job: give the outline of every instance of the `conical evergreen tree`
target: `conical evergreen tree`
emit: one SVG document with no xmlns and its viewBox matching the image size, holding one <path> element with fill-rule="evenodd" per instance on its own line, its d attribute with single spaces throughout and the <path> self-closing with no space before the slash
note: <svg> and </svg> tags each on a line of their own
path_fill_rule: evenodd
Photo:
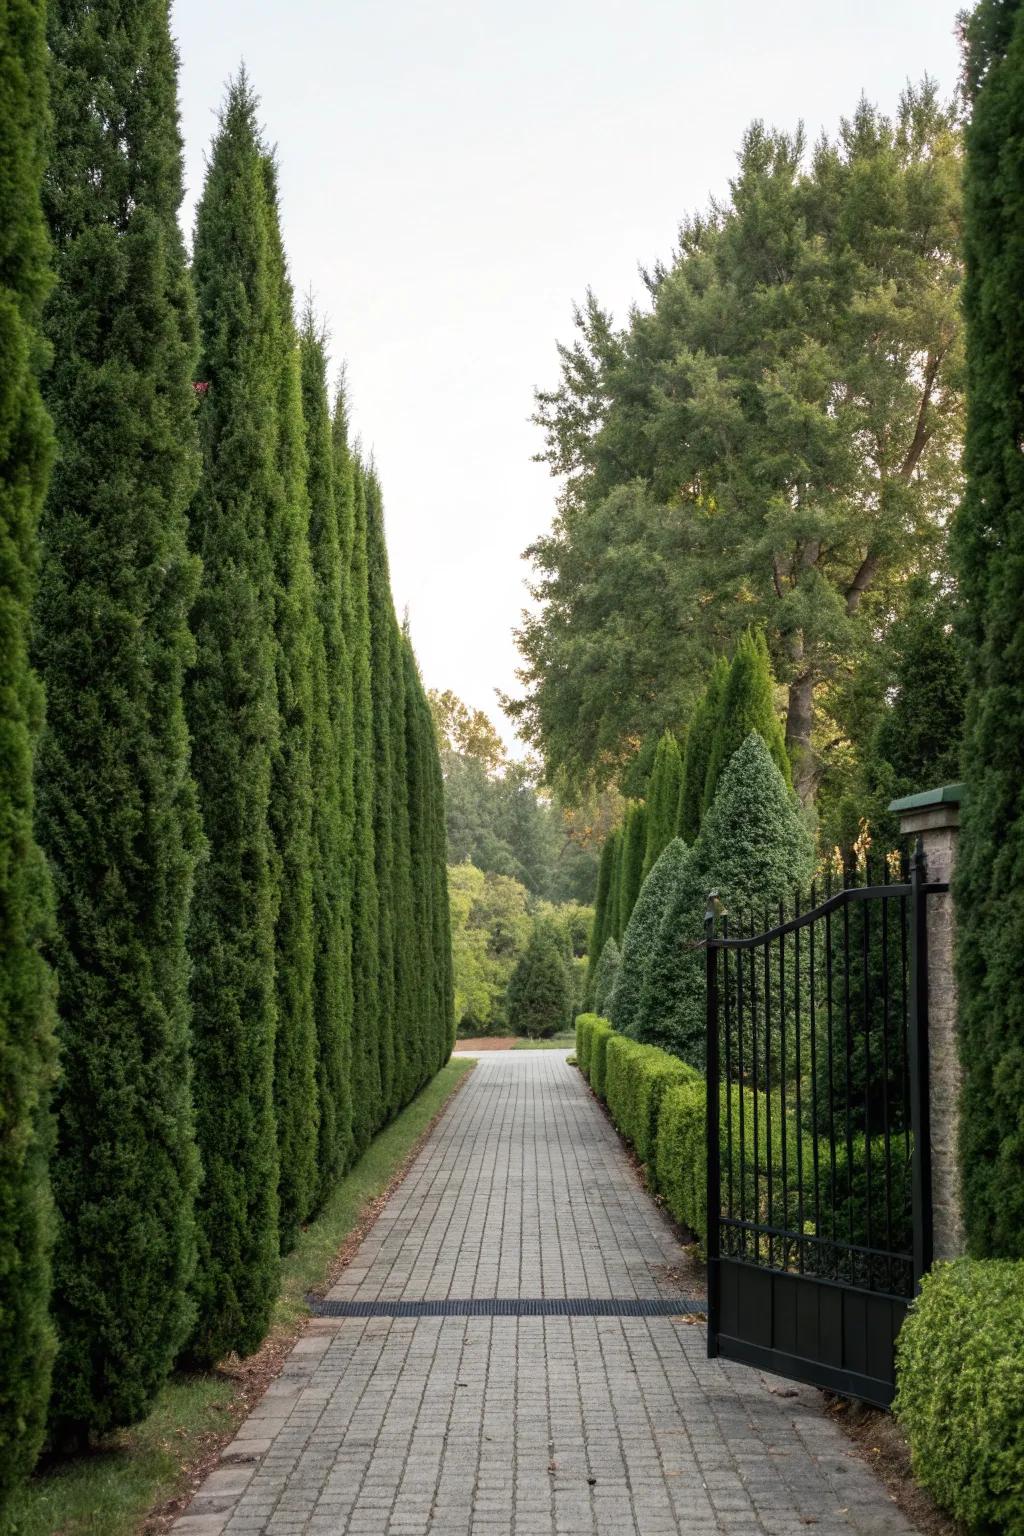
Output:
<svg viewBox="0 0 1024 1536">
<path fill-rule="evenodd" d="M 194 309 L 177 216 L 182 194 L 176 58 L 165 0 L 62 0 L 51 12 L 53 147 L 44 191 L 59 276 L 46 321 L 55 359 L 46 390 L 60 449 L 42 528 L 43 565 L 37 610 L 37 659 L 49 695 L 38 769 L 39 828 L 53 867 L 58 908 L 61 1066 L 53 1181 L 59 1220 L 55 1259 L 54 1312 L 60 1338 L 51 1409 L 55 1439 L 73 1443 L 145 1416 L 191 1323 L 187 1297 L 195 1256 L 192 1207 L 197 1173 L 189 1089 L 186 923 L 200 833 L 190 769 L 181 685 L 193 651 L 187 621 L 199 571 L 187 548 L 187 510 L 198 472 L 192 381 L 196 347 Z"/>
<path fill-rule="evenodd" d="M 776 765 L 788 785 L 792 785 L 792 776 L 783 727 L 775 707 L 772 675 L 767 647 L 762 630 L 747 632 L 738 642 L 728 674 L 711 743 L 704 782 L 703 807 L 705 812 L 713 802 L 719 779 L 724 768 L 751 732 L 756 730 L 763 738 Z"/>
<path fill-rule="evenodd" d="M 434 1066 L 437 1071 L 448 1061 L 455 1043 L 455 992 L 447 866 L 447 837 L 444 782 L 435 728 L 429 705 L 424 697 L 424 730 L 429 738 L 428 766 L 431 813 L 432 857 L 431 945 L 434 983 L 436 1047 Z"/>
<path fill-rule="evenodd" d="M 708 895 L 715 889 L 727 910 L 739 913 L 770 908 L 810 880 L 814 854 L 813 844 L 792 794 L 759 733 L 752 731 L 723 772 L 716 796 L 662 920 L 647 967 L 632 1031 L 637 1039 L 675 1052 L 700 1069 L 704 1061 L 706 1021 L 705 1017 L 704 954 L 700 947 Z"/>
<path fill-rule="evenodd" d="M 402 659 L 405 702 L 407 809 L 412 906 L 409 940 L 412 990 L 410 1010 L 412 1048 L 407 1051 L 406 1099 L 410 1099 L 434 1072 L 440 1042 L 433 973 L 434 960 L 432 935 L 433 857 L 433 826 L 429 753 L 432 740 L 425 732 L 424 709 L 426 702 L 407 629 L 402 636 Z"/>
<path fill-rule="evenodd" d="M 280 498 L 281 469 L 277 435 L 280 377 L 280 287 L 255 99 L 244 77 L 231 85 L 215 139 L 196 223 L 194 266 L 202 344 L 200 377 L 207 390 L 200 409 L 204 473 L 192 514 L 193 545 L 203 560 L 203 580 L 192 617 L 199 657 L 188 682 L 187 699 L 208 855 L 198 874 L 190 934 L 196 1122 L 204 1175 L 197 1204 L 200 1260 L 196 1283 L 197 1321 L 189 1353 L 198 1361 L 211 1364 L 233 1349 L 244 1354 L 256 1347 L 265 1333 L 278 1284 L 277 1150 L 273 1103 L 275 1015 L 275 858 L 269 823 L 272 764 L 278 733 L 275 657 L 275 511 Z"/>
<path fill-rule="evenodd" d="M 50 897 L 42 856 L 33 836 L 32 764 L 42 713 L 41 689 L 28 661 L 28 637 L 37 566 L 36 532 L 52 459 L 52 435 L 37 381 L 43 358 L 39 316 L 49 283 L 48 248 L 40 201 L 47 102 L 44 5 L 37 0 L 22 0 L 0 12 L 0 164 L 2 168 L 3 225 L 0 229 L 0 493 L 0 646 L 4 659 L 4 686 L 0 701 L 0 929 L 4 957 L 0 973 L 0 1294 L 0 1516 L 11 1489 L 31 1471 L 43 1438 L 54 1343 L 49 1317 L 51 1215 L 46 1163 L 54 1020 L 52 982 L 39 950 L 49 921 Z"/>
<path fill-rule="evenodd" d="M 647 877 L 662 852 L 676 835 L 682 780 L 682 759 L 677 738 L 667 730 L 658 743 L 646 797 L 647 818 L 646 825 L 646 846 L 642 877 Z"/>
<path fill-rule="evenodd" d="M 615 857 L 615 832 L 608 834 L 602 847 L 588 954 L 588 969 L 585 996 L 585 1001 L 591 1005 L 594 1000 L 594 984 L 597 967 L 608 929 L 608 914 Z"/>
<path fill-rule="evenodd" d="M 625 840 L 628 822 L 628 809 L 626 819 L 613 833 L 611 872 L 608 900 L 608 912 L 604 942 L 610 937 L 615 937 L 618 943 L 619 914 L 621 901 L 622 876 Z"/>
<path fill-rule="evenodd" d="M 626 1035 L 633 1034 L 647 968 L 664 915 L 680 888 L 691 854 L 681 839 L 675 838 L 663 850 L 651 872 L 644 881 L 624 936 L 614 990 L 607 1002 L 608 1012 L 617 1029 Z"/>
<path fill-rule="evenodd" d="M 348 453 L 344 391 L 340 387 L 334 417 L 334 447 L 337 499 L 342 548 L 342 570 L 348 574 L 343 593 L 343 619 L 351 667 L 353 740 L 353 845 L 349 896 L 351 924 L 353 1004 L 352 1023 L 352 1084 L 354 1153 L 364 1151 L 379 1120 L 381 1097 L 380 1063 L 377 1046 L 379 947 L 379 908 L 374 839 L 375 796 L 373 699 L 371 683 L 366 488 L 364 468 Z"/>
<path fill-rule="evenodd" d="M 717 731 L 721 706 L 730 669 L 727 658 L 717 657 L 707 687 L 695 709 L 688 729 L 683 764 L 683 780 L 680 797 L 678 835 L 691 847 L 699 833 L 704 807 L 704 790 L 712 743 Z"/>
<path fill-rule="evenodd" d="M 376 1039 L 380 1079 L 375 1130 L 388 1119 L 395 1105 L 396 1058 L 396 963 L 395 824 L 393 707 L 394 621 L 383 521 L 383 506 L 379 483 L 372 468 L 365 473 L 366 534 L 372 711 L 374 838 L 375 864 L 378 899 L 378 949 Z"/>
<path fill-rule="evenodd" d="M 314 668 L 320 643 L 309 543 L 309 512 L 299 350 L 277 204 L 276 170 L 271 156 L 264 155 L 269 241 L 272 255 L 275 308 L 272 364 L 275 376 L 278 480 L 269 510 L 269 533 L 275 566 L 274 623 L 279 730 L 272 762 L 270 822 L 275 844 L 277 875 L 277 910 L 275 934 L 276 1013 L 274 1099 L 279 1168 L 279 1232 L 282 1252 L 290 1251 L 316 1200 L 318 1135 L 317 1050 L 314 1015 L 313 822 L 311 771 L 311 750 L 314 721 Z"/>
<path fill-rule="evenodd" d="M 392 612 L 391 661 L 392 696 L 391 713 L 392 747 L 392 823 L 394 835 L 394 908 L 393 923 L 395 966 L 395 1083 L 390 1113 L 405 1105 L 414 1094 L 419 1078 L 416 953 L 415 910 L 411 856 L 409 789 L 416 771 L 408 755 L 408 717 L 413 703 L 407 694 L 403 637 Z"/>
<path fill-rule="evenodd" d="M 646 840 L 647 813 L 642 802 L 631 807 L 624 829 L 616 926 L 615 935 L 620 947 L 642 883 Z"/>
<path fill-rule="evenodd" d="M 526 948 L 518 960 L 507 987 L 506 1008 L 508 1019 L 515 1030 L 533 1038 L 545 1038 L 566 1027 L 569 1021 L 570 993 L 567 966 L 557 940 L 549 925 L 536 923 Z"/>
<path fill-rule="evenodd" d="M 614 935 L 608 935 L 603 946 L 595 975 L 594 1006 L 598 1014 L 605 1015 L 614 991 L 621 959 L 619 947 Z"/>
<path fill-rule="evenodd" d="M 968 702 L 964 766 L 967 791 L 956 880 L 961 1054 L 965 1070 L 961 1146 L 968 1243 L 975 1255 L 1024 1258 L 1024 948 L 1024 775 L 1021 768 L 1024 712 L 1024 366 L 1019 299 L 1024 273 L 1024 7 L 1019 0 L 982 0 L 967 26 L 967 79 L 974 106 L 967 136 L 965 219 L 967 372 L 966 493 L 953 530 L 962 604 L 961 629 L 967 658 Z"/>
<path fill-rule="evenodd" d="M 313 788 L 313 858 L 314 962 L 313 991 L 317 1057 L 318 1127 L 316 1205 L 322 1204 L 350 1161 L 352 1147 L 351 1050 L 352 983 L 350 915 L 352 808 L 352 676 L 344 629 L 343 568 L 337 491 L 350 514 L 352 483 L 346 450 L 338 449 L 344 470 L 336 479 L 326 376 L 325 339 L 308 308 L 301 332 L 302 385 L 310 517 L 310 542 L 318 621 L 313 670 L 313 725 L 310 766 Z"/>
</svg>

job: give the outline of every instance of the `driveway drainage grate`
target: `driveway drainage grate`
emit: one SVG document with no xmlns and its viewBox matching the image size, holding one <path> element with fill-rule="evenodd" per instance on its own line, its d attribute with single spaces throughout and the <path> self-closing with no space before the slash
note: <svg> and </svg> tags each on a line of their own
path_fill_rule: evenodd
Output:
<svg viewBox="0 0 1024 1536">
<path fill-rule="evenodd" d="M 314 1316 L 343 1318 L 372 1317 L 413 1318 L 422 1317 L 507 1316 L 525 1317 L 540 1316 L 627 1317 L 706 1315 L 706 1301 L 689 1297 L 659 1298 L 489 1298 L 414 1300 L 332 1300 L 308 1296 L 307 1301 Z"/>
</svg>

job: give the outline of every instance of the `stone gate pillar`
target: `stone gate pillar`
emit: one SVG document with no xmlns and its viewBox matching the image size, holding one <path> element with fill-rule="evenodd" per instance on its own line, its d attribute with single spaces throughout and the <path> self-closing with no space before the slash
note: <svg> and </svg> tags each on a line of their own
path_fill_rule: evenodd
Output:
<svg viewBox="0 0 1024 1536">
<path fill-rule="evenodd" d="M 951 891 L 927 897 L 928 1038 L 933 1226 L 933 1255 L 936 1260 L 956 1258 L 965 1251 L 958 1149 L 961 1075 L 957 1033 L 957 993 L 954 963 L 955 915 Z M 895 800 L 889 809 L 899 817 L 901 834 L 922 840 L 927 881 L 951 884 L 956 863 L 962 785 L 956 784 Z"/>
</svg>

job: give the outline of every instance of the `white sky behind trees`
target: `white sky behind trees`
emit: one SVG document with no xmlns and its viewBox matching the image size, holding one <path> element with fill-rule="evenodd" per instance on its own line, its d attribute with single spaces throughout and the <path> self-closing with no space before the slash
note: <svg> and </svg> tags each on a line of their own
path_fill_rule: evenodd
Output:
<svg viewBox="0 0 1024 1536">
<path fill-rule="evenodd" d="M 620 320 L 643 293 L 637 266 L 670 256 L 683 215 L 726 191 L 743 130 L 755 116 L 789 130 L 802 118 L 812 139 L 852 110 L 861 92 L 891 112 L 905 81 L 929 72 L 949 96 L 958 77 L 954 0 L 457 0 L 175 0 L 172 22 L 179 42 L 188 194 L 184 215 L 188 235 L 224 83 L 244 59 L 280 162 L 284 235 L 297 296 L 311 291 L 330 328 L 333 363 L 347 362 L 354 428 L 381 471 L 395 602 L 408 611 L 426 686 L 452 689 L 512 733 L 497 706 L 494 689 L 516 691 L 513 629 L 527 600 L 522 549 L 550 523 L 556 488 L 545 466 L 530 462 L 542 439 L 530 420 L 534 389 L 557 382 L 556 340 L 572 340 L 572 307 L 589 285 Z"/>
</svg>

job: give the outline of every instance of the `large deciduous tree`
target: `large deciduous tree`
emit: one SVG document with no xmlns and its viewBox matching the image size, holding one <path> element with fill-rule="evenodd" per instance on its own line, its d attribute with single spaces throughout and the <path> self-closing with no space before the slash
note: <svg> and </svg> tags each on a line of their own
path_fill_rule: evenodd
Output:
<svg viewBox="0 0 1024 1536">
<path fill-rule="evenodd" d="M 889 621 L 908 570 L 933 568 L 959 487 L 960 371 L 960 149 L 956 114 L 928 83 L 907 90 L 892 121 L 862 100 L 834 141 L 821 139 L 809 153 L 803 139 L 754 126 L 747 132 L 729 201 L 684 224 L 675 258 L 648 273 L 649 303 L 620 332 L 592 298 L 578 314 L 579 339 L 562 350 L 562 384 L 539 398 L 549 463 L 566 481 L 553 532 L 533 545 L 539 606 L 520 633 L 527 696 L 512 707 L 529 739 L 544 752 L 548 774 L 561 770 L 575 782 L 618 777 L 639 742 L 685 724 L 710 660 L 752 622 L 763 625 L 778 674 L 787 689 L 787 741 L 801 798 L 811 798 L 827 760 L 830 695 Z"/>
<path fill-rule="evenodd" d="M 166 0 L 58 0 L 50 12 L 53 130 L 45 194 L 58 280 L 46 314 L 54 361 L 46 389 L 60 448 L 43 522 L 36 654 L 49 699 L 38 767 L 39 827 L 53 867 L 57 901 L 61 1060 L 53 1182 L 59 1220 L 55 1257 L 54 1311 L 59 1337 L 52 1406 L 54 1437 L 68 1443 L 138 1420 L 148 1412 L 189 1327 L 188 1287 L 196 1258 L 192 1207 L 197 1174 L 190 1099 L 187 915 L 200 836 L 182 697 L 183 675 L 194 653 L 187 622 L 199 569 L 187 546 L 187 510 L 198 476 L 192 383 L 196 349 L 194 308 L 177 216 L 183 190 L 175 57 Z"/>
<path fill-rule="evenodd" d="M 15 0 L 0 15 L 0 181 L 4 217 L 0 235 L 0 562 L 0 646 L 4 659 L 4 685 L 0 701 L 0 930 L 4 961 L 0 970 L 0 1350 L 0 1514 L 13 1487 L 30 1472 L 43 1439 L 54 1343 L 49 1315 L 51 1215 L 46 1159 L 49 1141 L 48 1109 L 53 1052 L 53 985 L 39 949 L 50 917 L 49 889 L 41 852 L 33 836 L 33 763 L 42 714 L 41 690 L 28 660 L 30 616 L 38 565 L 36 534 L 52 458 L 52 431 L 38 388 L 45 350 L 39 322 L 50 279 L 48 245 L 40 198 L 47 105 L 45 7 L 40 0 Z"/>
<path fill-rule="evenodd" d="M 277 422 L 281 381 L 279 267 L 271 227 L 264 145 L 256 121 L 257 103 L 244 76 L 231 85 L 213 145 L 196 223 L 194 265 L 201 333 L 203 477 L 192 510 L 192 542 L 203 563 L 203 579 L 192 617 L 198 658 L 187 685 L 188 714 L 195 745 L 193 760 L 209 851 L 198 873 L 190 932 L 196 1125 L 204 1173 L 198 1199 L 199 1264 L 195 1288 L 197 1315 L 189 1352 L 200 1363 L 212 1364 L 232 1349 L 247 1354 L 263 1339 L 276 1293 L 278 1272 L 278 1160 L 274 1113 L 276 867 L 270 820 L 272 767 L 279 736 L 275 668 L 276 522 L 282 487 Z"/>
<path fill-rule="evenodd" d="M 1024 1258 L 1024 904 L 1024 457 L 1024 334 L 1020 297 L 1024 271 L 1024 7 L 1016 0 L 983 0 L 967 27 L 967 74 L 974 107 L 967 140 L 965 313 L 967 326 L 968 413 L 965 458 L 967 489 L 954 532 L 968 670 L 968 707 L 964 763 L 966 790 L 957 885 L 961 1049 L 965 1075 L 961 1148 L 968 1241 L 976 1254 Z"/>
</svg>

